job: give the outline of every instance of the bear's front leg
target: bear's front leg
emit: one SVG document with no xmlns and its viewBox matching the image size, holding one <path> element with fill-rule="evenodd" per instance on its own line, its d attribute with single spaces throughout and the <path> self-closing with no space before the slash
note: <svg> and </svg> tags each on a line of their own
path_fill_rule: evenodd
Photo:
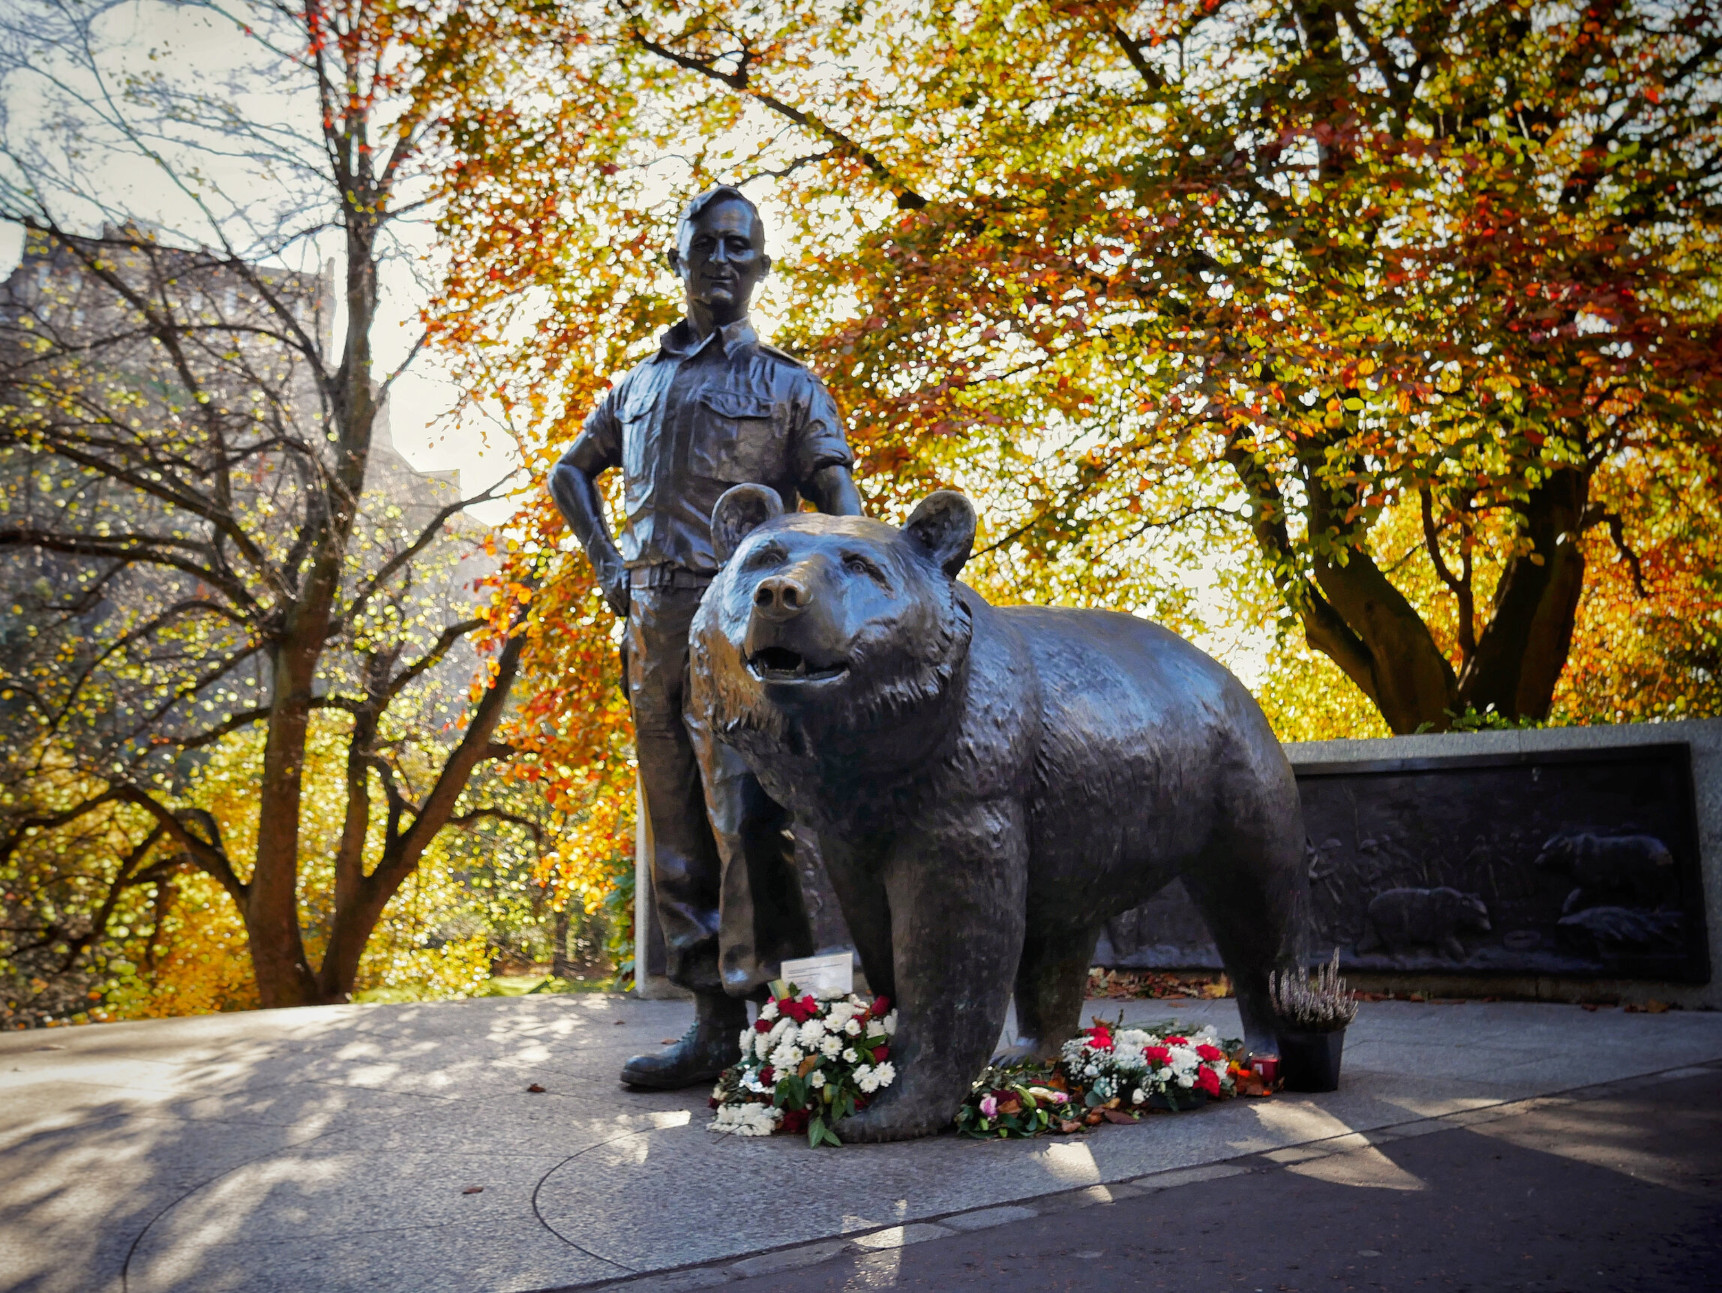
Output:
<svg viewBox="0 0 1722 1293">
<path fill-rule="evenodd" d="M 890 912 L 898 1026 L 890 1052 L 896 1078 L 862 1112 L 842 1121 L 835 1130 L 844 1141 L 888 1141 L 930 1134 L 946 1128 L 992 1054 L 1001 1033 L 1023 939 L 1027 857 L 1026 832 L 1018 804 L 996 803 L 950 810 L 892 850 L 883 861 L 883 876 Z"/>
</svg>

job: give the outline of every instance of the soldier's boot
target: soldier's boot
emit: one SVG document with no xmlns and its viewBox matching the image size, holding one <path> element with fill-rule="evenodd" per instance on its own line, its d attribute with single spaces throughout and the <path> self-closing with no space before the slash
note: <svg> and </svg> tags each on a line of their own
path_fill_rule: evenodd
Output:
<svg viewBox="0 0 1722 1293">
<path fill-rule="evenodd" d="M 634 1056 L 624 1063 L 620 1080 L 626 1085 L 671 1090 L 713 1081 L 740 1058 L 740 1033 L 748 1024 L 746 1003 L 720 991 L 696 993 L 696 1017 L 693 1025 L 680 1041 L 658 1053 Z"/>
</svg>

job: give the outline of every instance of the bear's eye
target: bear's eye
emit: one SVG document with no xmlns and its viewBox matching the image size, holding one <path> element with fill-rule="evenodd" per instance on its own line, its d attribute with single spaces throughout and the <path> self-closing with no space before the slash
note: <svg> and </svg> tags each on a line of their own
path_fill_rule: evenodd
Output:
<svg viewBox="0 0 1722 1293">
<path fill-rule="evenodd" d="M 885 587 L 889 586 L 882 570 L 872 561 L 858 553 L 843 553 L 843 567 L 850 573 L 865 576 Z"/>
<path fill-rule="evenodd" d="M 744 568 L 751 571 L 781 564 L 787 558 L 787 551 L 777 542 L 768 542 L 758 548 L 748 556 L 744 563 Z"/>
</svg>

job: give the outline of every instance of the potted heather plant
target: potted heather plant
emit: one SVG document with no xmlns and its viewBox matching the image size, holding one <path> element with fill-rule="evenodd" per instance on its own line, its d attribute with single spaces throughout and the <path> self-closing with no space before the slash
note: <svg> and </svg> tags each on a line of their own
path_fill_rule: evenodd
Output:
<svg viewBox="0 0 1722 1293">
<path fill-rule="evenodd" d="M 1280 1051 L 1281 1076 L 1286 1090 L 1306 1092 L 1327 1092 L 1338 1088 L 1345 1029 L 1356 1015 L 1357 1003 L 1339 972 L 1337 947 L 1330 962 L 1310 978 L 1300 971 L 1277 972 L 1270 975 L 1270 997 L 1277 1019 L 1276 1035 Z"/>
</svg>

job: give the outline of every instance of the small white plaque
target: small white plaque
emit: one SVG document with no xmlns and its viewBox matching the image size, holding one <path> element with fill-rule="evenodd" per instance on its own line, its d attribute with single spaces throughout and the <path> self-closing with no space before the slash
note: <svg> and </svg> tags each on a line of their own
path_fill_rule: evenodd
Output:
<svg viewBox="0 0 1722 1293">
<path fill-rule="evenodd" d="M 781 964 L 779 977 L 794 984 L 801 992 L 810 992 L 821 998 L 845 996 L 853 991 L 853 962 L 851 953 L 844 953 L 784 960 Z"/>
</svg>

